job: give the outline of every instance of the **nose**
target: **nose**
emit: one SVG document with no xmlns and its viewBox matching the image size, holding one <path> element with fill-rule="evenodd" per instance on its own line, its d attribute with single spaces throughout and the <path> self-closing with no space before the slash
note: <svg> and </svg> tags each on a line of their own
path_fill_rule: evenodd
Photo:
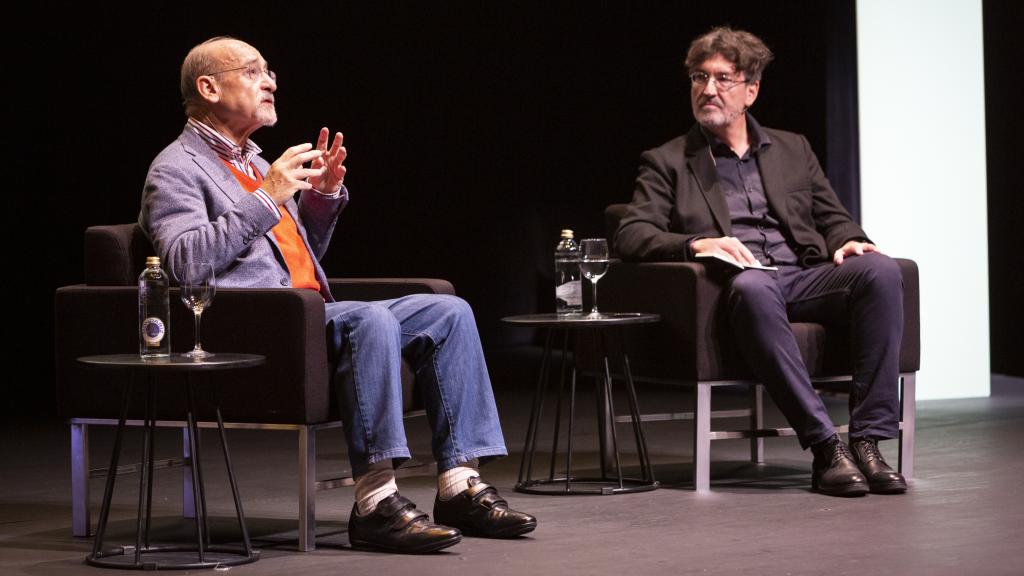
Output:
<svg viewBox="0 0 1024 576">
<path fill-rule="evenodd" d="M 717 81 L 712 75 L 701 89 L 701 94 L 714 97 L 713 96 L 717 95 L 718 89 Z"/>
<path fill-rule="evenodd" d="M 272 93 L 276 91 L 277 87 L 276 81 L 267 71 L 261 72 L 262 80 L 261 86 L 264 87 Z"/>
</svg>

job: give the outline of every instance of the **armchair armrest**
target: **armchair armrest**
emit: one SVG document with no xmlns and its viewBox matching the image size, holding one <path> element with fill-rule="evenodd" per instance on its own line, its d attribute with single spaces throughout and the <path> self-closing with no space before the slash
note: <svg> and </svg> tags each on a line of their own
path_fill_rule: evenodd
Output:
<svg viewBox="0 0 1024 576">
<path fill-rule="evenodd" d="M 393 299 L 412 294 L 442 294 L 455 295 L 455 290 L 451 283 L 445 280 L 428 278 L 332 278 L 328 280 L 331 291 L 336 300 L 345 300 L 368 301 Z"/>
<path fill-rule="evenodd" d="M 721 310 L 721 292 L 728 278 L 727 272 L 721 274 L 698 263 L 674 262 L 653 262 L 647 263 L 613 262 L 611 270 L 600 282 L 599 296 L 601 309 L 611 311 L 653 312 L 662 315 L 662 323 L 637 332 L 630 342 L 630 355 L 639 373 L 649 376 L 686 381 L 749 378 L 741 357 L 732 342 L 731 332 Z M 903 275 L 904 291 L 904 323 L 900 362 L 900 372 L 917 372 L 920 364 L 920 325 L 918 268 L 912 260 L 895 259 Z M 841 363 L 846 364 L 845 352 Z"/>
<path fill-rule="evenodd" d="M 662 323 L 638 331 L 630 340 L 629 352 L 634 365 L 641 367 L 643 375 L 678 380 L 694 381 L 715 373 L 717 361 L 722 356 L 712 350 L 721 347 L 722 337 L 716 317 L 722 284 L 712 280 L 703 264 L 683 262 L 646 262 L 642 263 L 614 261 L 609 272 L 600 282 L 599 297 L 601 309 L 611 311 L 653 312 L 662 315 Z"/>
<path fill-rule="evenodd" d="M 324 308 L 322 298 L 315 291 L 292 289 L 219 289 L 211 308 L 203 314 L 202 335 L 203 347 L 215 353 L 219 350 L 267 355 L 267 365 L 225 375 L 221 395 L 226 419 L 238 422 L 309 424 L 328 421 L 333 416 L 328 383 L 327 354 L 324 336 Z M 138 348 L 137 323 L 137 287 L 78 286 L 58 288 L 56 295 L 56 376 L 58 411 L 61 417 L 115 417 L 124 377 L 88 370 L 74 360 L 82 355 L 137 352 Z M 173 352 L 183 352 L 193 346 L 193 319 L 179 299 L 177 288 L 171 292 L 171 335 Z M 158 391 L 158 404 L 170 414 L 182 407 L 179 389 L 162 385 Z M 135 417 L 141 412 L 142 402 L 133 402 Z M 210 416 L 200 407 L 201 417 Z"/>
</svg>

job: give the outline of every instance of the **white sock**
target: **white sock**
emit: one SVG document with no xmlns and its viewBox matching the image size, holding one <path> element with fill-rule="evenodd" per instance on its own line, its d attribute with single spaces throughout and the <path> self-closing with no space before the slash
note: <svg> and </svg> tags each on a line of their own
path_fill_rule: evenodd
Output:
<svg viewBox="0 0 1024 576">
<path fill-rule="evenodd" d="M 441 500 L 448 500 L 469 488 L 469 478 L 481 476 L 475 466 L 476 462 L 475 460 L 445 471 L 438 475 L 438 495 Z"/>
<path fill-rule="evenodd" d="M 380 502 L 398 491 L 394 470 L 391 459 L 387 459 L 370 465 L 366 473 L 355 480 L 355 497 L 357 509 L 360 515 L 366 515 L 372 513 Z"/>
</svg>

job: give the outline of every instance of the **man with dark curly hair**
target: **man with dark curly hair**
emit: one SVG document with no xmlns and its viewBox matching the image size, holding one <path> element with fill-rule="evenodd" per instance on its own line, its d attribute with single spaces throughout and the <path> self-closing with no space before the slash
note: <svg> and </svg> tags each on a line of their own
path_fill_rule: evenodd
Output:
<svg viewBox="0 0 1024 576">
<path fill-rule="evenodd" d="M 762 72 L 774 56 L 763 41 L 748 32 L 720 26 L 693 40 L 685 61 L 691 84 L 691 106 L 697 123 L 687 134 L 643 153 L 632 202 L 620 224 L 615 243 L 622 257 L 635 260 L 699 260 L 712 256 L 737 265 L 724 293 L 728 318 L 741 354 L 796 431 L 802 446 L 813 451 L 812 488 L 826 494 L 904 493 L 906 480 L 884 462 L 877 441 L 895 437 L 899 430 L 898 363 L 902 323 L 902 277 L 894 261 L 880 253 L 839 202 L 806 139 L 802 135 L 761 127 L 748 111 L 758 97 Z M 790 320 L 849 326 L 855 350 L 848 446 L 841 440 L 812 384 L 790 326 Z"/>
</svg>

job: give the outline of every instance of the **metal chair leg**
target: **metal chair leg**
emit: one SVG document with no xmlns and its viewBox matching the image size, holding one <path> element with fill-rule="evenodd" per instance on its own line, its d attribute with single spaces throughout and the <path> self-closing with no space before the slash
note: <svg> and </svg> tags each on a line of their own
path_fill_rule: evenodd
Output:
<svg viewBox="0 0 1024 576">
<path fill-rule="evenodd" d="M 303 426 L 299 431 L 299 550 L 305 552 L 315 550 L 316 546 L 315 500 L 316 494 L 316 431 L 309 426 Z"/>
<path fill-rule="evenodd" d="M 89 504 L 89 469 L 90 465 L 89 444 L 89 424 L 72 423 L 70 427 L 71 439 L 71 456 L 72 504 L 72 535 L 78 537 L 87 537 L 91 535 L 91 526 Z"/>
<path fill-rule="evenodd" d="M 899 460 L 898 469 L 908 481 L 914 476 L 915 441 L 916 393 L 916 373 L 901 374 L 901 429 L 899 435 Z"/>
<path fill-rule="evenodd" d="M 750 421 L 750 427 L 754 430 L 761 430 L 764 426 L 764 386 L 761 384 L 753 384 L 750 388 L 750 408 L 751 412 Z M 759 436 L 751 439 L 751 462 L 757 464 L 763 464 L 765 460 L 764 455 L 764 438 Z"/>
<path fill-rule="evenodd" d="M 710 491 L 710 461 L 711 385 L 707 383 L 698 382 L 694 388 L 695 399 L 694 414 L 694 448 L 693 452 L 694 466 L 694 480 L 695 490 L 699 493 L 705 493 Z"/>
</svg>

